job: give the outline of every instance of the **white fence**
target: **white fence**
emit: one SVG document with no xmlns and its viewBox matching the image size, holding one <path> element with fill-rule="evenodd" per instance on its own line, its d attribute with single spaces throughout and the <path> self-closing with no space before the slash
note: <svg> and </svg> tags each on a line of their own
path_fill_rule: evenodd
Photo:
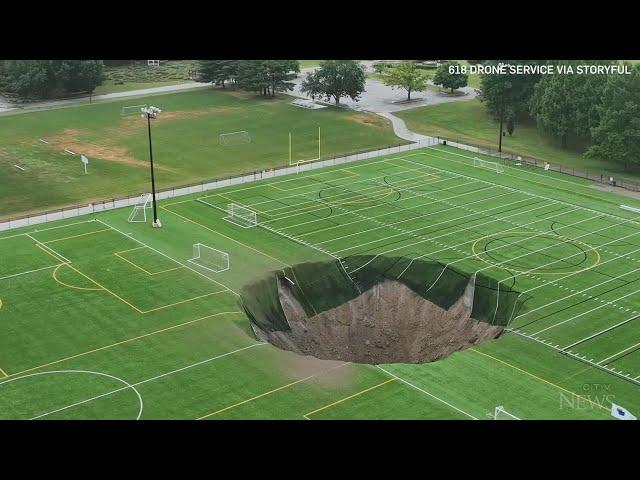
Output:
<svg viewBox="0 0 640 480">
<path fill-rule="evenodd" d="M 306 171 L 398 153 L 409 151 L 437 144 L 438 140 L 434 138 L 429 140 L 379 149 L 304 163 L 297 166 L 289 166 L 243 174 L 236 176 L 183 187 L 176 187 L 157 192 L 157 199 L 162 200 L 255 181 L 293 174 Z M 118 208 L 131 207 L 137 204 L 140 198 L 140 193 L 126 198 L 106 200 L 81 206 L 76 206 L 36 215 L 23 217 L 0 222 L 0 231 L 7 230 L 90 214 Z"/>
</svg>

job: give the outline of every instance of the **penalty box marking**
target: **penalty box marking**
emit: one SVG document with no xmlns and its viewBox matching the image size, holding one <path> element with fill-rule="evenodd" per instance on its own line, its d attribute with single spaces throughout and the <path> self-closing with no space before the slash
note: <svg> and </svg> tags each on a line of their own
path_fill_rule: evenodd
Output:
<svg viewBox="0 0 640 480">
<path fill-rule="evenodd" d="M 146 310 L 142 310 L 130 302 L 120 296 L 78 269 L 72 265 L 70 261 L 66 261 L 69 263 L 64 263 L 61 265 L 66 265 L 77 273 L 84 277 L 91 282 L 114 297 L 130 307 L 140 314 L 146 314 L 185 303 L 221 293 L 225 292 L 227 290 L 219 290 L 170 304 L 161 306 Z M 29 236 L 37 242 L 36 245 L 46 252 L 55 257 L 56 252 L 52 250 L 49 253 L 50 248 L 31 236 Z M 78 235 L 57 240 L 65 240 L 83 235 Z M 112 230 L 117 231 L 111 228 L 97 231 L 99 232 Z M 131 239 L 124 234 L 117 232 L 122 236 L 128 239 Z M 90 232 L 94 234 L 98 232 Z"/>
<path fill-rule="evenodd" d="M 284 192 L 306 188 L 314 185 L 308 184 L 303 185 L 296 187 L 281 188 L 275 183 L 266 185 L 268 186 Z M 351 171 L 349 168 L 339 170 L 342 172 L 346 172 L 352 177 L 356 177 L 361 176 L 359 173 Z M 307 176 L 302 177 L 290 179 L 278 183 L 283 183 L 287 181 L 301 180 L 304 181 L 308 180 Z M 327 175 L 335 172 L 334 170 L 329 172 L 321 172 L 316 175 Z"/>
</svg>

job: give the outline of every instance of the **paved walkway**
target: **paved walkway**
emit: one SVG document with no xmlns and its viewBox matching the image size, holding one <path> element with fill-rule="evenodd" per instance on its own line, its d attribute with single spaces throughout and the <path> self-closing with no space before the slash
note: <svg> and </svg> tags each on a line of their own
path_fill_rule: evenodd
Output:
<svg viewBox="0 0 640 480">
<path fill-rule="evenodd" d="M 92 96 L 92 101 L 104 100 L 148 95 L 152 94 L 174 92 L 202 88 L 211 87 L 210 83 L 191 82 L 179 84 L 119 92 Z M 3 97 L 0 97 L 0 112 L 19 111 L 26 111 L 53 108 L 69 106 L 81 103 L 85 103 L 89 101 L 89 95 L 67 99 L 24 103 L 15 103 Z"/>
</svg>

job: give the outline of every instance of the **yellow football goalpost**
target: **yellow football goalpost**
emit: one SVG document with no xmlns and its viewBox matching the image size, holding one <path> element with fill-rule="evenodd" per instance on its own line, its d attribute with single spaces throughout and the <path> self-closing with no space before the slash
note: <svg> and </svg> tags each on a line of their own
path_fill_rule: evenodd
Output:
<svg viewBox="0 0 640 480">
<path fill-rule="evenodd" d="M 289 166 L 297 166 L 297 174 L 300 170 L 300 164 L 306 163 L 318 160 L 321 158 L 321 128 L 319 125 L 318 130 L 318 154 L 317 158 L 315 158 L 304 160 L 299 160 L 294 162 L 292 156 L 292 134 L 293 133 L 289 132 Z"/>
</svg>

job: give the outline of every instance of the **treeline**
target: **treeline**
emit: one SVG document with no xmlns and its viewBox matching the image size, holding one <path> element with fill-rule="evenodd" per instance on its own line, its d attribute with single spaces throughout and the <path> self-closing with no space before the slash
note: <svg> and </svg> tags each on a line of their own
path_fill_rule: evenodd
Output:
<svg viewBox="0 0 640 480">
<path fill-rule="evenodd" d="M 566 148 L 570 139 L 576 139 L 581 143 L 588 143 L 589 147 L 585 155 L 620 163 L 627 169 L 640 164 L 640 65 L 629 66 L 631 74 L 601 74 L 585 75 L 556 73 L 551 75 L 481 75 L 480 97 L 488 110 L 497 120 L 502 116 L 513 127 L 514 123 L 534 121 L 540 130 L 558 139 L 562 146 Z M 602 65 L 613 65 L 617 61 L 548 61 L 549 64 L 572 66 L 574 71 L 579 64 Z M 509 64 L 539 64 L 540 61 L 510 60 Z M 485 64 L 505 62 L 506 61 L 482 61 Z"/>
<path fill-rule="evenodd" d="M 74 93 L 86 93 L 91 94 L 104 80 L 103 69 L 104 65 L 102 60 L 1 60 L 0 65 L 0 91 L 5 94 L 23 99 L 45 99 L 59 97 Z"/>
<path fill-rule="evenodd" d="M 275 96 L 276 92 L 288 91 L 292 90 L 294 85 L 291 81 L 295 79 L 300 70 L 299 62 L 295 60 L 202 60 L 200 64 L 198 78 L 200 82 L 210 82 L 225 88 L 229 83 L 239 88 L 266 96 Z"/>
<path fill-rule="evenodd" d="M 275 96 L 276 92 L 284 92 L 293 90 L 293 82 L 300 70 L 298 60 L 205 60 L 200 62 L 199 81 L 206 82 L 211 82 L 225 88 L 229 83 L 240 89 L 258 93 L 264 96 Z M 356 101 L 364 90 L 366 78 L 363 66 L 356 60 L 326 60 L 321 62 L 318 68 L 307 75 L 301 85 L 301 91 L 314 98 L 322 98 L 333 101 L 338 106 L 342 97 L 350 97 Z"/>
</svg>

